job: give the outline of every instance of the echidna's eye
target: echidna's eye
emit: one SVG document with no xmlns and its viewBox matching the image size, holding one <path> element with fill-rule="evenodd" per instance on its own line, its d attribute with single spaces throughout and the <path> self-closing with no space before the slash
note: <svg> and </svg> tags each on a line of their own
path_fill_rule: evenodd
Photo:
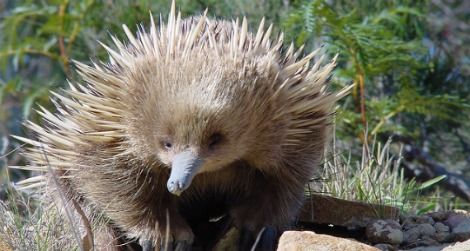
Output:
<svg viewBox="0 0 470 251">
<path fill-rule="evenodd" d="M 173 146 L 171 142 L 169 142 L 165 141 L 164 143 L 163 141 L 163 146 L 168 150 L 170 150 L 172 147 Z"/>
<path fill-rule="evenodd" d="M 212 149 L 217 145 L 223 140 L 223 138 L 222 134 L 218 133 L 214 133 L 210 136 L 209 141 L 208 147 L 211 149 Z"/>
</svg>

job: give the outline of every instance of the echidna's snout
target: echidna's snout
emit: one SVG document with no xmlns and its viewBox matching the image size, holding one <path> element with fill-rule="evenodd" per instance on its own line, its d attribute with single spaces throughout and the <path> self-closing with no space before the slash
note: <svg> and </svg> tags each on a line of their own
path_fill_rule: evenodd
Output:
<svg viewBox="0 0 470 251">
<path fill-rule="evenodd" d="M 202 159 L 196 154 L 189 150 L 186 150 L 174 156 L 172 163 L 171 173 L 169 179 L 167 183 L 167 187 L 169 192 L 178 196 L 185 190 L 189 187 L 194 177 L 198 171 L 201 167 L 203 163 Z"/>
</svg>

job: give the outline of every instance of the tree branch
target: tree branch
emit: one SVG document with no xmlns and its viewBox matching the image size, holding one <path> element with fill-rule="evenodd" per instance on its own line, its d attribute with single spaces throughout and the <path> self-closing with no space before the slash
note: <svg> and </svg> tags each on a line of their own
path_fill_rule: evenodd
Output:
<svg viewBox="0 0 470 251">
<path fill-rule="evenodd" d="M 431 156 L 414 145 L 411 139 L 399 135 L 395 135 L 391 137 L 397 141 L 404 143 L 404 152 L 403 154 L 405 161 L 401 163 L 408 173 L 417 179 L 422 181 L 431 179 L 443 175 L 448 177 L 439 183 L 446 189 L 450 191 L 457 196 L 462 198 L 465 200 L 470 202 L 470 180 L 466 179 L 460 174 L 449 172 L 446 167 L 434 161 Z M 421 165 L 414 165 L 411 161 L 416 161 Z"/>
</svg>

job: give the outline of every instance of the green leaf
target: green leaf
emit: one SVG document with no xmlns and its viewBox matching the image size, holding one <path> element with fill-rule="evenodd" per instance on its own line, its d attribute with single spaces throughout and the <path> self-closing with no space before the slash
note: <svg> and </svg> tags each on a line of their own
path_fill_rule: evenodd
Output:
<svg viewBox="0 0 470 251">
<path fill-rule="evenodd" d="M 426 206 L 419 209 L 418 210 L 416 213 L 417 215 L 421 215 L 425 213 L 427 213 L 434 210 L 435 207 L 436 209 L 436 203 L 432 202 L 430 202 L 430 203 L 426 205 Z"/>
<path fill-rule="evenodd" d="M 447 178 L 447 176 L 446 175 L 442 175 L 437 177 L 436 177 L 420 184 L 417 188 L 418 191 L 423 190 L 431 187 L 443 180 Z"/>
</svg>

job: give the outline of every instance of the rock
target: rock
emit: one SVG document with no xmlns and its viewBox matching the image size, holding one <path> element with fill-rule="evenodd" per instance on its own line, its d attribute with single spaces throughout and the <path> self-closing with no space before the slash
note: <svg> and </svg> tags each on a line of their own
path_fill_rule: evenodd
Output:
<svg viewBox="0 0 470 251">
<path fill-rule="evenodd" d="M 470 217 L 470 212 L 467 211 L 462 209 L 455 209 L 451 211 L 452 213 L 457 214 L 466 215 L 464 216 Z"/>
<path fill-rule="evenodd" d="M 404 243 L 408 244 L 413 244 L 417 242 L 420 237 L 420 232 L 418 228 L 414 227 L 414 228 L 409 229 L 404 232 Z"/>
<path fill-rule="evenodd" d="M 421 236 L 433 236 L 436 232 L 435 228 L 430 224 L 428 223 L 423 223 L 425 224 L 421 224 L 417 225 L 417 227 L 419 231 Z"/>
<path fill-rule="evenodd" d="M 438 246 L 442 243 L 440 243 L 432 238 L 428 236 L 424 236 L 417 241 L 416 245 L 419 246 Z"/>
<path fill-rule="evenodd" d="M 412 216 L 405 216 L 401 218 L 401 221 L 403 226 L 403 230 L 408 230 L 417 226 L 417 223 L 414 217 Z"/>
<path fill-rule="evenodd" d="M 380 244 L 373 245 L 375 246 L 373 247 L 380 249 L 382 251 L 396 251 L 397 249 L 397 248 L 390 244 L 386 244 L 382 243 Z"/>
<path fill-rule="evenodd" d="M 413 215 L 411 216 L 405 216 L 401 217 L 401 221 L 404 229 L 407 230 L 416 226 L 416 225 L 423 224 L 427 224 L 434 225 L 435 223 L 434 219 L 430 216 L 426 215 L 420 216 Z"/>
<path fill-rule="evenodd" d="M 455 214 L 450 214 L 446 221 L 445 220 L 445 224 L 449 226 L 451 230 L 451 239 L 454 241 L 465 241 L 469 239 L 470 239 L 470 219 L 467 215 L 458 213 L 453 213 Z"/>
<path fill-rule="evenodd" d="M 441 245 L 429 247 L 417 247 L 410 249 L 406 249 L 406 251 L 440 251 L 445 250 L 446 247 L 450 245 L 448 244 L 443 244 Z"/>
<path fill-rule="evenodd" d="M 453 240 L 456 241 L 464 241 L 470 239 L 470 220 L 469 218 L 465 218 L 464 220 L 452 227 L 452 236 L 454 237 Z"/>
<path fill-rule="evenodd" d="M 453 210 L 455 211 L 439 212 L 430 213 L 422 216 L 403 216 L 401 217 L 404 233 L 404 244 L 414 247 L 421 246 L 432 246 L 447 242 L 464 241 L 470 238 L 470 213 L 462 210 Z"/>
<path fill-rule="evenodd" d="M 13 249 L 4 241 L 0 239 L 0 250 L 3 251 L 12 251 Z"/>
<path fill-rule="evenodd" d="M 468 241 L 460 242 L 456 243 L 441 250 L 444 251 L 469 251 L 470 249 L 470 240 L 466 240 Z"/>
<path fill-rule="evenodd" d="M 446 225 L 441 222 L 436 222 L 434 225 L 434 227 L 437 233 L 446 232 L 450 232 L 450 230 L 449 226 Z"/>
<path fill-rule="evenodd" d="M 401 227 L 399 223 L 393 220 L 378 220 L 371 223 L 366 227 L 366 235 L 368 240 L 373 243 L 382 243 L 395 244 L 399 244 L 403 242 L 403 233 Z"/>
<path fill-rule="evenodd" d="M 434 225 L 435 231 L 436 229 L 435 240 L 436 240 L 440 242 L 447 242 L 448 238 L 449 240 L 450 232 L 450 227 L 440 222 L 436 222 Z"/>
<path fill-rule="evenodd" d="M 451 239 L 451 235 L 450 232 L 437 232 L 435 235 L 435 240 L 442 243 L 447 242 Z"/>
<path fill-rule="evenodd" d="M 446 211 L 441 211 L 437 212 L 434 212 L 426 214 L 428 216 L 432 217 L 434 221 L 442 221 L 446 220 L 450 212 Z"/>
<path fill-rule="evenodd" d="M 450 227 L 452 229 L 454 228 L 462 222 L 469 218 L 463 214 L 452 213 L 448 215 L 448 217 L 443 223 Z"/>
<path fill-rule="evenodd" d="M 403 225 L 402 230 L 406 231 L 417 227 L 419 225 L 415 223 L 407 223 Z"/>
<path fill-rule="evenodd" d="M 318 251 L 341 251 L 345 250 L 352 251 L 381 251 L 374 247 L 355 241 L 343 238 L 320 234 L 315 234 L 314 232 L 304 231 L 285 231 L 282 235 L 279 241 L 278 251 L 309 251 L 313 250 Z"/>
<path fill-rule="evenodd" d="M 423 216 L 417 216 L 415 221 L 417 222 L 415 223 L 421 224 L 425 224 L 427 223 L 433 225 L 435 222 L 432 217 L 425 215 Z"/>
</svg>

